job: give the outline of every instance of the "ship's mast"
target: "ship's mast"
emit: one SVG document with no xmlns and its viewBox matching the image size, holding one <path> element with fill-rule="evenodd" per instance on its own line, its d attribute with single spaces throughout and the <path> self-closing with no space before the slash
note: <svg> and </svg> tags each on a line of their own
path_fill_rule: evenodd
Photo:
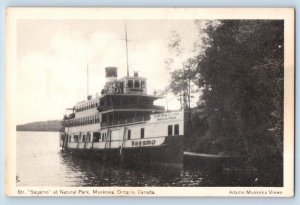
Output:
<svg viewBox="0 0 300 205">
<path fill-rule="evenodd" d="M 126 47 L 126 51 L 127 65 L 127 78 L 129 75 L 129 70 L 128 55 L 128 45 L 127 32 L 127 28 L 125 23 L 125 35 Z"/>
</svg>

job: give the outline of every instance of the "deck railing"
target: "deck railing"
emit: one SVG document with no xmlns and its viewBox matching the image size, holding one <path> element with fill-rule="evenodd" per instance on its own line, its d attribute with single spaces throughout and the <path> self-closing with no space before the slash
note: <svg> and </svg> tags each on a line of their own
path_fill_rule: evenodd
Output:
<svg viewBox="0 0 300 205">
<path fill-rule="evenodd" d="M 150 116 L 136 116 L 136 117 L 124 119 L 122 120 L 116 120 L 108 122 L 102 122 L 100 123 L 101 127 L 111 127 L 123 125 L 134 124 L 141 123 L 150 120 Z M 100 122 L 94 121 L 92 123 L 84 124 L 81 125 L 81 124 L 74 122 L 71 126 L 70 120 L 64 120 L 62 123 L 63 127 L 71 127 L 82 126 L 92 124 L 96 124 Z"/>
<path fill-rule="evenodd" d="M 109 122 L 101 122 L 101 126 L 102 128 L 118 126 L 132 124 L 136 124 L 148 121 L 149 119 L 150 121 L 150 116 L 138 116 L 134 118 L 130 118 L 122 120 L 116 120 Z"/>
<path fill-rule="evenodd" d="M 147 104 L 141 105 L 131 104 L 133 105 L 123 105 L 119 104 L 121 105 L 109 105 L 105 106 L 101 105 L 98 107 L 99 112 L 113 109 L 134 109 L 132 108 L 137 109 L 150 109 L 163 111 L 164 110 L 164 106 L 158 106 L 150 104 L 148 106 Z"/>
</svg>

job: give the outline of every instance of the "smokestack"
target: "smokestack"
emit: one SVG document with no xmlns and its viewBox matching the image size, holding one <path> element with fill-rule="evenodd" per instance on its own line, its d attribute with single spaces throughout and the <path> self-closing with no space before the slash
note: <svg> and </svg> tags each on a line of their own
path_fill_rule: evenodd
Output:
<svg viewBox="0 0 300 205">
<path fill-rule="evenodd" d="M 107 82 L 109 82 L 113 81 L 117 79 L 117 69 L 119 68 L 115 67 L 105 67 L 106 79 Z"/>
</svg>

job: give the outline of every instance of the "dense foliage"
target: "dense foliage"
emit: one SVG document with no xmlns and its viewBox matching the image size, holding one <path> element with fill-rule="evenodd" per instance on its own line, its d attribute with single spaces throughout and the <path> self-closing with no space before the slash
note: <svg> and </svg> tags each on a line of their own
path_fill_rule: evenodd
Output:
<svg viewBox="0 0 300 205">
<path fill-rule="evenodd" d="M 198 102 L 199 108 L 193 108 L 192 120 L 195 131 L 191 134 L 192 141 L 187 149 L 195 150 L 200 152 L 223 153 L 252 156 L 282 154 L 283 130 L 283 77 L 284 72 L 283 63 L 283 21 L 253 20 L 224 20 L 220 21 L 207 21 L 203 29 L 203 23 L 199 24 L 199 31 L 203 34 L 197 45 L 201 47 L 196 55 L 183 63 L 185 68 L 190 66 L 194 69 L 173 70 L 172 75 L 171 91 L 176 95 L 180 94 L 180 88 L 186 89 L 189 85 L 179 76 L 190 76 L 195 84 L 202 92 Z M 178 39 L 175 48 L 179 46 Z M 205 127 L 206 132 L 202 133 Z"/>
</svg>

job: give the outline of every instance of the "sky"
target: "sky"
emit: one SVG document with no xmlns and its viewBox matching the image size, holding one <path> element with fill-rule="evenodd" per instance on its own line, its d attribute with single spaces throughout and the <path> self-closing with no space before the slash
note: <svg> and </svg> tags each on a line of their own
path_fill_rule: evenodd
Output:
<svg viewBox="0 0 300 205">
<path fill-rule="evenodd" d="M 126 57 L 125 36 L 124 26 L 126 23 L 128 38 L 128 51 L 130 76 L 135 71 L 139 71 L 139 76 L 146 77 L 148 82 L 148 94 L 153 94 L 154 89 L 162 89 L 168 85 L 170 71 L 166 67 L 165 62 L 167 58 L 172 56 L 168 48 L 168 40 L 174 30 L 180 35 L 184 49 L 183 59 L 192 55 L 193 43 L 199 38 L 197 25 L 191 20 L 130 20 L 126 21 L 116 20 L 19 20 L 17 28 L 17 85 L 18 107 L 17 124 L 22 124 L 30 122 L 62 119 L 66 108 L 75 106 L 76 102 L 85 100 L 87 95 L 87 66 L 89 71 L 89 94 L 94 96 L 100 92 L 105 82 L 105 66 L 118 66 L 118 77 L 126 76 Z M 174 96 L 168 94 L 168 109 L 177 109 L 181 106 Z M 158 104 L 165 105 L 167 100 L 161 100 Z"/>
</svg>

